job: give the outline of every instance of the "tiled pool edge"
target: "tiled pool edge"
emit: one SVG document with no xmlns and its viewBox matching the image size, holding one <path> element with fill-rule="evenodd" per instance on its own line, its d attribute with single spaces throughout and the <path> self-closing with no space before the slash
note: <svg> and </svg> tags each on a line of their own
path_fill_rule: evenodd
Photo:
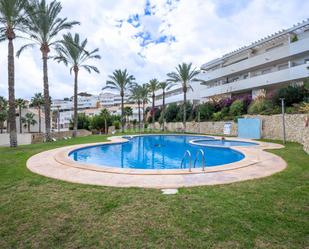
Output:
<svg viewBox="0 0 309 249">
<path fill-rule="evenodd" d="M 204 171 L 200 168 L 194 169 L 189 173 L 188 169 L 180 170 L 161 170 L 153 171 L 145 170 L 112 168 L 108 167 L 104 168 L 91 165 L 85 165 L 77 163 L 68 157 L 69 152 L 76 149 L 87 146 L 92 146 L 98 144 L 103 144 L 124 142 L 128 140 L 121 137 L 112 137 L 110 142 L 69 146 L 40 153 L 30 158 L 27 162 L 27 167 L 33 172 L 50 177 L 67 181 L 80 183 L 106 186 L 127 187 L 163 188 L 168 187 L 178 187 L 222 184 L 264 177 L 273 174 L 282 170 L 286 167 L 285 161 L 279 157 L 268 152 L 263 151 L 263 149 L 278 149 L 283 147 L 282 145 L 253 141 L 260 144 L 258 146 L 242 147 L 232 147 L 245 155 L 245 159 L 240 161 L 222 166 L 217 166 L 209 168 Z M 236 139 L 240 141 L 252 141 L 244 139 Z M 236 138 L 226 138 L 231 140 Z M 68 174 L 69 170 L 72 173 Z"/>
</svg>

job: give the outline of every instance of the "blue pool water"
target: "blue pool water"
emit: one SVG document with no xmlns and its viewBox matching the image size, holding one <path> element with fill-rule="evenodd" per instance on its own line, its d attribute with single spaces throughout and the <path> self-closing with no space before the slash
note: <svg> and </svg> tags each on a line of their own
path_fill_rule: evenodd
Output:
<svg viewBox="0 0 309 249">
<path fill-rule="evenodd" d="M 139 136 L 131 138 L 128 142 L 115 144 L 100 145 L 79 149 L 71 152 L 69 156 L 76 161 L 88 164 L 94 164 L 100 166 L 119 167 L 123 168 L 142 169 L 179 169 L 181 164 L 182 159 L 186 150 L 190 151 L 194 161 L 197 152 L 200 148 L 205 152 L 206 164 L 207 167 L 220 165 L 239 161 L 244 158 L 243 154 L 229 148 L 224 148 L 193 145 L 188 142 L 202 137 L 186 135 L 155 135 L 151 136 Z M 197 167 L 201 167 L 201 159 L 196 163 Z"/>
<path fill-rule="evenodd" d="M 210 145 L 221 146 L 227 147 L 236 146 L 251 146 L 258 145 L 257 143 L 251 142 L 236 141 L 228 140 L 211 139 L 213 140 L 204 139 L 206 140 L 194 140 L 194 143 L 201 145 L 212 146 Z"/>
</svg>

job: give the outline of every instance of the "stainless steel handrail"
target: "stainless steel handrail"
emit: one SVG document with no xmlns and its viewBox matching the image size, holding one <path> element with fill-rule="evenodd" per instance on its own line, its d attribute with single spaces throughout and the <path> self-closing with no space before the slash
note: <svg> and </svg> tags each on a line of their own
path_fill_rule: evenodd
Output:
<svg viewBox="0 0 309 249">
<path fill-rule="evenodd" d="M 186 150 L 186 151 L 181 162 L 181 166 L 179 167 L 183 168 L 183 163 L 184 163 L 187 156 L 189 157 L 189 172 L 191 172 L 192 164 L 192 158 L 191 154 L 189 150 Z"/>
<path fill-rule="evenodd" d="M 203 150 L 201 149 L 199 149 L 196 154 L 196 157 L 194 163 L 194 169 L 196 165 L 196 163 L 198 159 L 199 154 L 203 155 L 202 156 L 202 170 L 205 171 L 205 154 Z"/>
</svg>

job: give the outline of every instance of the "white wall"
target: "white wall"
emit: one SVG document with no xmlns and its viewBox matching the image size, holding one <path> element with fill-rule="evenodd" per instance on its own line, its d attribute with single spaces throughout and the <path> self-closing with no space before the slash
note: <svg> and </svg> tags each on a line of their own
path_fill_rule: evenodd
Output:
<svg viewBox="0 0 309 249">
<path fill-rule="evenodd" d="M 30 134 L 17 134 L 18 145 L 24 145 L 31 144 L 32 139 L 32 135 Z M 9 134 L 5 133 L 7 134 L 0 134 L 0 146 L 9 146 Z"/>
</svg>

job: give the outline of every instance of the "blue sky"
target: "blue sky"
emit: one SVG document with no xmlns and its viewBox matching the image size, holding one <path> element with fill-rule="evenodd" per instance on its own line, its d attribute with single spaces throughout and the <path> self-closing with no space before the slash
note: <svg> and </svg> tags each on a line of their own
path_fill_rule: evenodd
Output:
<svg viewBox="0 0 309 249">
<path fill-rule="evenodd" d="M 284 28 L 288 28 L 294 24 L 308 18 L 309 1 L 295 0 L 165 0 L 116 0 L 110 1 L 86 0 L 61 0 L 63 7 L 63 15 L 72 20 L 79 20 L 83 24 L 70 32 L 79 32 L 82 37 L 88 37 L 90 49 L 99 48 L 103 60 L 95 63 L 102 73 L 89 75 L 87 72 L 81 71 L 79 81 L 79 90 L 97 94 L 105 84 L 108 75 L 112 73 L 114 69 L 127 68 L 136 78 L 139 83 L 144 83 L 156 76 L 159 80 L 164 80 L 167 73 L 174 69 L 177 64 L 183 62 L 192 62 L 197 67 L 208 61 Z M 36 92 L 42 91 L 41 57 L 38 48 L 25 52 L 16 62 L 16 97 L 30 98 Z M 50 91 L 53 98 L 60 98 L 71 96 L 73 92 L 73 79 L 66 67 L 49 60 L 49 69 Z M 0 46 L 0 95 L 7 95 L 7 68 L 6 64 L 7 52 L 7 44 L 3 42 Z M 15 41 L 16 49 L 22 45 L 24 41 Z"/>
</svg>

